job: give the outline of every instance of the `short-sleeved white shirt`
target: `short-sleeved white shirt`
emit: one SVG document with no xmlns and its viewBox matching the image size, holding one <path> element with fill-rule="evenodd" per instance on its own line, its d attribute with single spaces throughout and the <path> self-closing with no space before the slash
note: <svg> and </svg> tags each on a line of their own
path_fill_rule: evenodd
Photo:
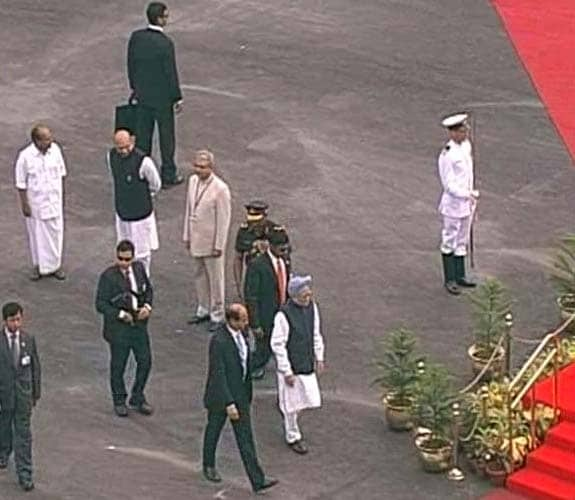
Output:
<svg viewBox="0 0 575 500">
<path fill-rule="evenodd" d="M 29 204 L 32 212 L 32 217 L 43 219 L 55 218 L 62 214 L 62 178 L 66 176 L 66 168 L 64 159 L 60 147 L 53 142 L 45 154 L 41 153 L 35 145 L 32 143 L 19 152 L 15 167 L 15 184 L 18 189 L 26 190 Z"/>
</svg>

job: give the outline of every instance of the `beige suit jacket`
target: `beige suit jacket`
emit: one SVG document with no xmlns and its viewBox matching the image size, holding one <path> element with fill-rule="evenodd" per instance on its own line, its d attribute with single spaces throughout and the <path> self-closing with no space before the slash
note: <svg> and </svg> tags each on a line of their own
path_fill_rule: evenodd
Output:
<svg viewBox="0 0 575 500">
<path fill-rule="evenodd" d="M 226 183 L 213 173 L 206 188 L 200 183 L 198 175 L 193 175 L 189 178 L 186 202 L 183 235 L 183 242 L 189 242 L 190 254 L 195 257 L 210 256 L 214 250 L 220 250 L 225 254 L 231 216 L 231 198 L 229 189 Z"/>
</svg>

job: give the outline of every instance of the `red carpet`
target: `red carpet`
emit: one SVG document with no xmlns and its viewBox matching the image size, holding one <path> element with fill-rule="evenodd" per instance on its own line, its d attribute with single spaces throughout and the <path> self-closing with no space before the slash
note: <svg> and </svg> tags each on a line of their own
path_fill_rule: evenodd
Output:
<svg viewBox="0 0 575 500">
<path fill-rule="evenodd" d="M 526 467 L 512 474 L 507 480 L 508 493 L 499 490 L 484 498 L 492 500 L 511 500 L 517 497 L 512 494 L 522 495 L 525 499 L 546 500 L 575 500 L 575 390 L 575 364 L 571 364 L 559 373 L 558 396 L 558 402 L 561 413 L 561 422 L 549 431 L 544 444 L 528 455 Z M 536 401 L 552 405 L 552 380 L 548 379 L 536 385 L 535 396 Z"/>
<path fill-rule="evenodd" d="M 491 0 L 500 16 L 521 60 L 524 64 L 554 124 L 566 145 L 572 158 L 575 158 L 575 0 Z"/>
</svg>

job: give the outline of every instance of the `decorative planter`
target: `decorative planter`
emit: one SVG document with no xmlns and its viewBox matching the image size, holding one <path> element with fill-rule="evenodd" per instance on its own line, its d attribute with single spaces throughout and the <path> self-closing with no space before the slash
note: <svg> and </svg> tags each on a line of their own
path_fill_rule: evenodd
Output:
<svg viewBox="0 0 575 500">
<path fill-rule="evenodd" d="M 437 442 L 438 440 L 432 438 L 431 435 L 424 436 L 426 435 L 415 438 L 415 443 L 423 469 L 427 472 L 443 472 L 449 469 L 451 463 L 451 459 L 453 451 L 453 446 L 451 442 L 444 440 Z M 435 441 L 432 446 L 432 441 Z"/>
<path fill-rule="evenodd" d="M 410 430 L 413 426 L 411 411 L 411 403 L 407 404 L 400 404 L 394 401 L 394 396 L 392 392 L 383 397 L 383 400 L 385 419 L 390 429 L 396 431 L 405 431 Z"/>
<path fill-rule="evenodd" d="M 498 464 L 494 464 L 489 462 L 486 465 L 485 473 L 489 478 L 492 484 L 496 487 L 505 487 L 505 484 L 507 476 L 507 471 Z"/>
<path fill-rule="evenodd" d="M 481 380 L 488 381 L 493 379 L 495 375 L 503 372 L 503 364 L 505 356 L 505 349 L 500 346 L 491 366 L 484 374 Z M 468 348 L 468 355 L 472 363 L 473 374 L 476 376 L 480 373 L 488 362 L 489 358 L 485 359 L 479 356 L 478 353 L 479 349 L 475 343 Z"/>
</svg>

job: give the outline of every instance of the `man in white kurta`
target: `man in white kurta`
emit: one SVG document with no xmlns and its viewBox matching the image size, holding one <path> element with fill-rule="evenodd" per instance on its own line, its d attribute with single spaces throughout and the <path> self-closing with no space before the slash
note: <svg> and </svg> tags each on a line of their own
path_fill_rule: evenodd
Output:
<svg viewBox="0 0 575 500">
<path fill-rule="evenodd" d="M 474 287 L 475 283 L 465 278 L 465 258 L 469 241 L 471 225 L 479 192 L 474 189 L 474 174 L 473 169 L 472 146 L 468 138 L 467 114 L 457 114 L 447 117 L 442 121 L 442 125 L 447 129 L 450 139 L 441 152 L 438 159 L 438 171 L 443 190 L 438 209 L 443 219 L 440 248 L 442 256 L 444 275 L 444 285 L 448 292 L 455 295 L 460 293 L 459 287 Z"/>
<path fill-rule="evenodd" d="M 152 251 L 159 249 L 159 242 L 155 212 L 152 205 L 152 197 L 160 191 L 162 185 L 158 171 L 152 159 L 135 149 L 135 138 L 127 130 L 119 129 L 114 136 L 114 149 L 107 154 L 107 163 L 114 179 L 116 214 L 115 220 L 117 241 L 128 240 L 135 245 L 135 259 L 142 261 L 149 278 L 150 274 Z"/>
<path fill-rule="evenodd" d="M 225 279 L 225 255 L 231 216 L 231 198 L 230 191 L 226 183 L 214 173 L 214 154 L 208 150 L 200 150 L 195 153 L 193 168 L 194 174 L 189 178 L 184 218 L 183 240 L 192 258 L 193 274 L 198 303 L 195 315 L 189 320 L 189 324 L 197 324 L 211 320 L 209 331 L 215 331 L 224 321 Z"/>
<path fill-rule="evenodd" d="M 50 129 L 44 125 L 36 125 L 31 132 L 32 143 L 19 152 L 15 166 L 15 184 L 19 194 L 22 212 L 25 219 L 33 270 L 30 278 L 35 281 L 42 277 L 51 275 L 60 280 L 66 279 L 62 267 L 63 240 L 64 230 L 63 208 L 64 196 L 64 179 L 66 175 L 66 166 L 60 147 L 53 141 Z"/>
<path fill-rule="evenodd" d="M 305 454 L 308 450 L 298 425 L 298 413 L 302 410 L 321 407 L 321 398 L 317 375 L 324 371 L 324 343 L 322 334 L 319 310 L 317 304 L 312 300 L 311 277 L 292 275 L 289 280 L 288 291 L 290 298 L 285 306 L 281 307 L 275 317 L 270 343 L 276 360 L 279 404 L 284 420 L 285 439 L 289 447 L 298 454 Z"/>
</svg>

